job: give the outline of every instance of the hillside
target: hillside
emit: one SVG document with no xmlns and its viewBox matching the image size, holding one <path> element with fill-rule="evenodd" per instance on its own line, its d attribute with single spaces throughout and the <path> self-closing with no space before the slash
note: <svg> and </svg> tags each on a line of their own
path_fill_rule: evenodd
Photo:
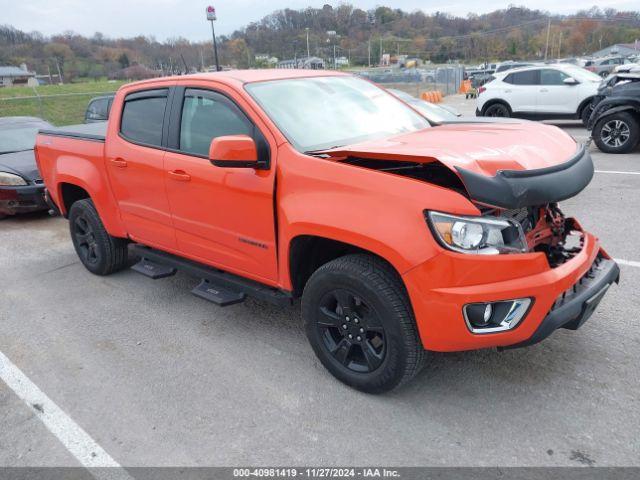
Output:
<svg viewBox="0 0 640 480">
<path fill-rule="evenodd" d="M 591 8 L 569 16 L 561 16 L 521 7 L 512 7 L 486 14 L 457 17 L 443 13 L 426 14 L 420 11 L 410 12 L 384 7 L 366 11 L 347 4 L 337 7 L 309 8 L 301 10 L 282 9 L 229 35 L 220 37 L 220 57 L 223 64 L 242 68 L 260 66 L 255 54 L 265 54 L 283 59 L 307 55 L 307 29 L 309 31 L 309 54 L 327 58 L 333 57 L 334 44 L 337 55 L 349 57 L 352 65 L 367 65 L 370 57 L 375 64 L 381 52 L 407 54 L 436 62 L 457 61 L 472 62 L 511 58 L 532 59 L 541 57 L 544 53 L 549 20 L 550 57 L 559 57 L 585 54 L 614 43 L 632 42 L 640 37 L 640 13 Z M 99 32 L 89 38 L 69 32 L 47 38 L 37 32 L 26 33 L 9 26 L 1 26 L 0 31 L 0 64 L 18 65 L 22 63 L 41 74 L 60 70 L 66 82 L 82 77 L 94 78 L 117 77 L 119 70 L 139 63 L 167 74 L 202 68 L 213 64 L 211 42 L 191 42 L 181 38 L 159 41 L 151 37 L 143 37 L 112 39 Z"/>
</svg>

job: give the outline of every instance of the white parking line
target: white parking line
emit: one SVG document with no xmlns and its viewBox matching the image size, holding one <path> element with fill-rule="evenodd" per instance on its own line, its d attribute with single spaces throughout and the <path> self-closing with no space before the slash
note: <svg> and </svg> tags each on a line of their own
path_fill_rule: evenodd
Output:
<svg viewBox="0 0 640 480">
<path fill-rule="evenodd" d="M 597 173 L 612 174 L 631 175 L 640 175 L 640 172 L 622 171 L 616 171 L 598 170 L 594 170 L 596 174 Z"/>
<path fill-rule="evenodd" d="M 90 468 L 107 467 L 114 467 L 121 469 L 120 465 L 43 392 L 15 365 L 0 351 L 0 377 L 36 415 L 48 429 L 84 467 Z"/>
<path fill-rule="evenodd" d="M 628 266 L 640 268 L 640 262 L 636 261 L 631 261 L 620 259 L 613 259 L 619 264 Z"/>
</svg>

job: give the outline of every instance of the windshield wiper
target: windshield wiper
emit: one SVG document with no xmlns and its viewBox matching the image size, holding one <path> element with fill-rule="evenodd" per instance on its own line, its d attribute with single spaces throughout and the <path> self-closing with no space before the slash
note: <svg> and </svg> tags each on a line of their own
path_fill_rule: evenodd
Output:
<svg viewBox="0 0 640 480">
<path fill-rule="evenodd" d="M 316 155 L 320 154 L 325 151 L 335 149 L 343 146 L 345 145 L 336 145 L 325 148 L 318 149 L 305 151 L 304 154 L 311 155 Z"/>
</svg>

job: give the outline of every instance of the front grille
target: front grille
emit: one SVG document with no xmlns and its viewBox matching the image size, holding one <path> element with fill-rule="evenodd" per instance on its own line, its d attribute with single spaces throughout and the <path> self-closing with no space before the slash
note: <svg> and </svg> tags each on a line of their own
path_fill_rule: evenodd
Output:
<svg viewBox="0 0 640 480">
<path fill-rule="evenodd" d="M 574 297 L 585 289 L 589 287 L 590 281 L 594 279 L 596 275 L 595 271 L 603 260 L 605 258 L 599 253 L 594 262 L 586 273 L 571 287 L 557 297 L 552 306 L 551 311 L 561 307 L 572 300 Z"/>
<path fill-rule="evenodd" d="M 501 215 L 516 222 L 521 226 L 524 233 L 526 233 L 532 229 L 535 224 L 534 222 L 533 209 L 526 207 L 518 209 L 506 210 Z"/>
</svg>

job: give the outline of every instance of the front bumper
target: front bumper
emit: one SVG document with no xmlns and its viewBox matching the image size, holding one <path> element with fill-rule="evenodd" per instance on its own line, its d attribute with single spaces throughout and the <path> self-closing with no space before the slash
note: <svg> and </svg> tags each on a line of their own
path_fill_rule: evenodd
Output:
<svg viewBox="0 0 640 480">
<path fill-rule="evenodd" d="M 35 184 L 37 185 L 17 186 L 4 186 L 0 187 L 0 215 L 12 215 L 37 211 L 48 210 L 49 208 L 45 200 L 44 194 L 45 188 L 43 184 Z"/>
<path fill-rule="evenodd" d="M 426 349 L 436 351 L 457 351 L 497 347 L 524 346 L 538 342 L 558 328 L 578 328 L 591 314 L 606 291 L 604 287 L 619 279 L 619 268 L 601 248 L 596 237 L 584 231 L 583 247 L 574 257 L 556 268 L 550 268 L 544 253 L 489 256 L 460 254 L 446 251 L 407 272 L 403 276 L 413 307 L 421 340 Z M 496 333 L 473 334 L 467 328 L 462 312 L 464 304 L 503 301 L 518 298 L 533 298 L 533 303 L 524 319 L 512 330 Z M 564 293 L 566 299 L 560 304 L 559 299 Z"/>
<path fill-rule="evenodd" d="M 518 344 L 512 345 L 506 348 L 515 348 L 528 346 L 542 341 L 557 329 L 561 328 L 576 330 L 586 322 L 593 313 L 609 288 L 614 282 L 618 284 L 620 272 L 619 268 L 615 261 L 598 256 L 589 271 L 572 287 L 559 296 L 548 314 L 531 337 L 527 340 Z"/>
</svg>

